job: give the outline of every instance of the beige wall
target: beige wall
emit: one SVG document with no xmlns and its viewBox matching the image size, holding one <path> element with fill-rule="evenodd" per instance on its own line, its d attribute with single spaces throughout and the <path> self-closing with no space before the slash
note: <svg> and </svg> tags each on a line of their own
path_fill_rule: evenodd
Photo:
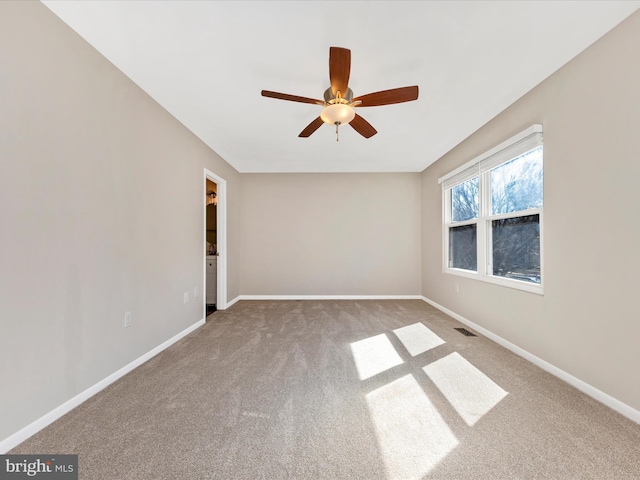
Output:
<svg viewBox="0 0 640 480">
<path fill-rule="evenodd" d="M 384 174 L 337 174 L 242 174 L 242 181 L 240 267 L 242 293 L 246 295 L 420 295 L 420 173 Z"/>
<path fill-rule="evenodd" d="M 423 294 L 429 298 L 636 409 L 640 409 L 640 385 L 634 370 L 640 364 L 638 298 L 640 263 L 640 64 L 640 13 L 636 13 L 429 168 L 422 173 L 422 262 Z M 439 177 L 534 123 L 544 124 L 545 209 L 544 214 L 544 297 L 442 273 L 441 187 L 436 183 Z M 455 282 L 460 286 L 460 293 L 455 293 Z"/>
<path fill-rule="evenodd" d="M 3 384 L 0 399 L 0 441 L 168 339 L 203 318 L 204 167 L 228 180 L 229 228 L 229 297 L 239 295 L 237 254 L 239 174 L 173 118 L 39 2 L 0 2 L 0 341 L 0 375 Z M 200 296 L 183 305 L 183 292 L 191 292 L 197 285 Z M 125 330 L 123 323 L 125 311 L 133 312 L 133 325 Z"/>
</svg>

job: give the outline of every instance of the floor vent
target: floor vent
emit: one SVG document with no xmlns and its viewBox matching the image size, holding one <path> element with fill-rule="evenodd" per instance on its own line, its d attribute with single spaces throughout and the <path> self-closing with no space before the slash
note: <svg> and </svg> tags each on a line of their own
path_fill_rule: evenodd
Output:
<svg viewBox="0 0 640 480">
<path fill-rule="evenodd" d="M 478 336 L 473 333 L 469 331 L 464 328 L 453 328 L 456 330 L 466 336 L 473 337 Z"/>
</svg>

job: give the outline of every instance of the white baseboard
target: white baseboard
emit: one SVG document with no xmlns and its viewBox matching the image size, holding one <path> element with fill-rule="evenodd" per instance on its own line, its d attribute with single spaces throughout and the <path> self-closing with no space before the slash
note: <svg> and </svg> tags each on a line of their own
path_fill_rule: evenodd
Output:
<svg viewBox="0 0 640 480">
<path fill-rule="evenodd" d="M 422 295 L 240 295 L 233 300 L 230 304 L 232 304 L 240 300 L 394 300 L 423 299 Z"/>
<path fill-rule="evenodd" d="M 202 319 L 174 336 L 143 355 L 82 392 L 33 422 L 7 438 L 0 442 L 0 454 L 4 454 L 67 413 L 114 382 L 133 370 L 204 324 L 206 320 Z"/>
<path fill-rule="evenodd" d="M 589 384 L 538 357 L 456 313 L 423 296 L 422 300 L 439 310 L 473 329 L 495 342 L 530 362 L 564 381 L 586 394 L 633 421 L 640 424 L 640 411 L 603 392 Z"/>
<path fill-rule="evenodd" d="M 241 299 L 240 297 L 242 296 L 236 296 L 235 298 L 228 302 L 227 303 L 225 307 L 225 309 L 227 309 L 229 308 L 240 300 Z"/>
<path fill-rule="evenodd" d="M 394 299 L 398 300 L 415 299 L 420 300 L 424 297 L 420 295 L 239 295 L 226 304 L 227 309 L 239 301 L 244 300 L 385 300 Z"/>
</svg>

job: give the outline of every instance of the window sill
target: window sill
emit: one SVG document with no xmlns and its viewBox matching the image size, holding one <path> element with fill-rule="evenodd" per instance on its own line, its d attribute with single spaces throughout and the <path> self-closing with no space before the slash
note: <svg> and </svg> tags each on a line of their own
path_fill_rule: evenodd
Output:
<svg viewBox="0 0 640 480">
<path fill-rule="evenodd" d="M 543 285 L 523 281 L 488 275 L 482 275 L 476 272 L 466 270 L 451 268 L 445 268 L 444 273 L 459 276 L 497 285 L 539 295 L 544 295 Z"/>
</svg>

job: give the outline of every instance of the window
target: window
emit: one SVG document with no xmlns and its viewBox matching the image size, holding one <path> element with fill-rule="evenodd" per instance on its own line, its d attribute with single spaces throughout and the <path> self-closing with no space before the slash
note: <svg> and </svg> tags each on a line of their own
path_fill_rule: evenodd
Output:
<svg viewBox="0 0 640 480">
<path fill-rule="evenodd" d="M 542 294 L 542 256 L 543 166 L 542 125 L 533 126 L 438 180 L 443 186 L 444 220 L 444 271 L 449 273 L 467 276 L 494 283 Z"/>
</svg>

